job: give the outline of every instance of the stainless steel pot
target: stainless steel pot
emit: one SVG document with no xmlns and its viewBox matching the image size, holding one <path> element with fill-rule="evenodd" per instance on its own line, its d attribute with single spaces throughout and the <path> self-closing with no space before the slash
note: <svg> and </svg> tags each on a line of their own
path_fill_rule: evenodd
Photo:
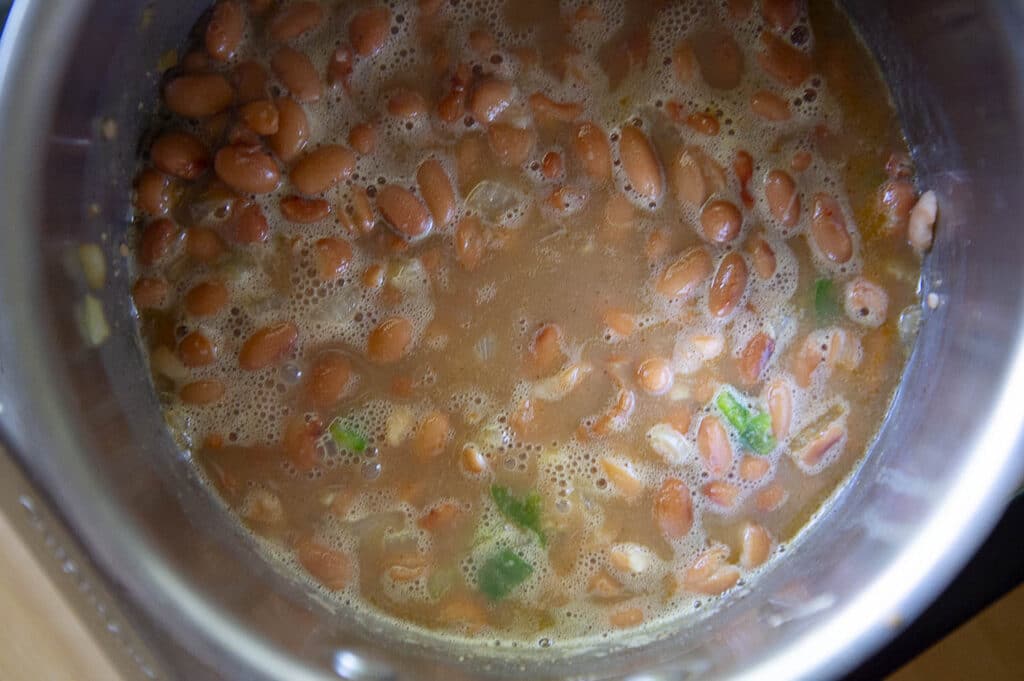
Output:
<svg viewBox="0 0 1024 681">
<path fill-rule="evenodd" d="M 187 677 L 384 679 L 472 677 L 686 679 L 691 678 L 818 679 L 839 675 L 895 634 L 938 593 L 987 534 L 1024 469 L 1024 307 L 1024 233 L 1018 225 L 1024 213 L 1024 43 L 1024 11 L 1018 3 L 960 0 L 853 1 L 848 6 L 893 85 L 924 184 L 940 192 L 941 227 L 921 285 L 938 306 L 923 308 L 924 323 L 896 404 L 857 477 L 774 569 L 682 630 L 621 645 L 559 652 L 484 647 L 461 649 L 336 612 L 258 556 L 194 476 L 166 433 L 135 340 L 119 246 L 128 223 L 130 174 L 143 114 L 153 106 L 158 54 L 183 36 L 210 0 L 169 1 L 27 0 L 15 4 L 0 47 L 0 204 L 5 212 L 0 241 L 0 430 L 3 442 L 51 500 L 119 594 L 136 609 L 142 626 L 172 668 L 192 659 Z M 98 296 L 113 334 L 96 349 L 83 342 L 75 319 L 86 291 L 72 254 L 80 242 L 101 243 L 108 256 L 108 282 Z"/>
</svg>

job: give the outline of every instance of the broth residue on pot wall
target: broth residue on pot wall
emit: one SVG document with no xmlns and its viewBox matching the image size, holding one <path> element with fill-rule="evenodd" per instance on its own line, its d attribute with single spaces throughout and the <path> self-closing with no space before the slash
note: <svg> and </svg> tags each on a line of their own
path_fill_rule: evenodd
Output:
<svg viewBox="0 0 1024 681">
<path fill-rule="evenodd" d="M 154 121 L 137 178 L 134 301 L 166 419 L 224 501 L 275 555 L 340 602 L 448 634 L 551 645 L 677 619 L 764 569 L 855 466 L 885 414 L 905 358 L 897 329 L 901 309 L 915 305 L 920 264 L 906 233 L 918 191 L 889 96 L 868 53 L 831 4 L 791 2 L 519 2 L 448 0 L 345 4 L 300 0 L 273 3 L 221 0 L 198 22 L 192 43 L 161 84 L 165 111 Z"/>
</svg>

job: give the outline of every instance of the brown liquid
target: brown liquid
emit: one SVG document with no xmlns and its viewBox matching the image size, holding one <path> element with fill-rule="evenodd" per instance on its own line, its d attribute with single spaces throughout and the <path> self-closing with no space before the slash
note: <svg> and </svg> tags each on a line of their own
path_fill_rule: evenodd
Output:
<svg viewBox="0 0 1024 681">
<path fill-rule="evenodd" d="M 377 150 L 359 160 L 354 176 L 326 195 L 337 211 L 316 225 L 294 225 L 281 218 L 277 205 L 290 187 L 257 197 L 273 228 L 268 244 L 233 245 L 211 264 L 180 254 L 147 271 L 171 282 L 174 301 L 164 310 L 142 312 L 139 326 L 150 350 L 168 355 L 186 333 L 199 329 L 215 341 L 218 359 L 208 367 L 153 372 L 171 425 L 228 504 L 302 574 L 291 549 L 313 542 L 347 564 L 347 578 L 326 585 L 342 597 L 434 630 L 495 638 L 562 641 L 684 615 L 709 594 L 694 592 L 686 571 L 711 545 L 724 544 L 738 562 L 745 522 L 765 527 L 776 547 L 790 540 L 851 471 L 883 419 L 905 358 L 896 328 L 900 309 L 914 304 L 919 264 L 903 238 L 886 230 L 874 200 L 891 153 L 906 151 L 884 83 L 845 19 L 829 2 L 818 3 L 781 36 L 810 53 L 813 75 L 794 88 L 778 84 L 758 67 L 760 12 L 738 21 L 716 2 L 691 12 L 692 3 L 642 3 L 622 14 L 598 4 L 602 19 L 573 19 L 574 10 L 534 2 L 446 4 L 437 19 L 421 19 L 415 7 L 394 5 L 391 24 L 396 30 L 381 54 L 356 68 L 350 89 L 305 107 L 311 121 L 312 143 L 343 143 L 356 123 L 378 120 Z M 733 385 L 764 411 L 766 386 L 779 379 L 793 385 L 794 364 L 808 333 L 839 327 L 864 350 L 859 361 L 818 369 L 808 388 L 796 389 L 790 437 L 767 456 L 771 472 L 753 483 L 739 479 L 743 445 L 712 403 L 721 386 Z M 639 124 L 665 167 L 683 146 L 698 146 L 721 166 L 727 184 L 709 198 L 729 200 L 744 213 L 743 232 L 726 247 L 706 244 L 697 208 L 681 204 L 670 187 L 654 207 L 631 190 L 617 158 L 620 125 Z M 336 214 L 351 209 L 353 189 L 391 183 L 415 188 L 417 165 L 428 156 L 441 160 L 457 188 L 459 218 L 408 245 L 379 221 L 370 235 L 346 233 Z M 778 260 L 775 275 L 764 281 L 751 267 L 741 304 L 723 321 L 708 314 L 706 281 L 692 300 L 671 301 L 653 290 L 657 277 L 687 248 L 705 244 L 716 267 L 727 252 L 743 252 L 755 232 L 764 235 Z M 440 124 L 435 103 L 449 91 L 451 72 L 462 61 L 516 83 L 518 91 L 503 119 L 528 128 L 537 140 L 522 167 L 501 167 L 479 122 Z M 525 101 L 537 90 L 558 101 L 578 101 L 608 136 L 616 165 L 611 183 L 585 178 L 571 145 L 572 124 L 535 119 Z M 704 59 L 714 58 L 722 35 L 735 35 L 743 62 L 739 87 L 726 90 L 676 82 L 673 51 L 685 35 Z M 730 431 L 734 462 L 720 480 L 739 494 L 730 509 L 717 508 L 701 491 L 713 478 L 697 455 L 697 430 L 706 415 L 717 415 Z M 843 265 L 829 263 L 808 244 L 815 192 L 839 198 L 854 241 L 854 257 Z M 285 320 L 298 325 L 298 342 L 279 363 L 252 373 L 238 368 L 237 353 L 255 329 Z M 313 363 L 328 349 L 347 357 L 354 377 L 337 405 L 311 409 L 306 388 Z M 652 515 L 655 494 L 669 476 L 687 483 L 696 518 L 687 536 L 669 541 Z M 311 433 L 322 431 L 337 417 L 369 441 L 369 452 L 346 452 L 322 432 L 311 468 L 284 439 L 287 425 L 304 417 Z M 540 495 L 546 545 L 501 518 L 488 492 L 493 484 Z M 861 273 L 889 295 L 885 323 L 873 330 L 843 315 L 842 285 Z M 478 570 L 500 547 L 509 547 L 533 567 L 532 576 L 499 600 L 482 594 Z M 367 360 L 367 335 L 380 321 L 398 315 L 412 321 L 412 350 L 393 365 Z M 772 169 L 784 169 L 796 180 L 802 202 L 799 223 L 787 229 L 769 215 L 762 182 Z M 309 54 L 320 73 L 347 27 L 351 12 L 330 10 L 322 27 L 292 43 Z M 181 309 L 185 291 L 212 276 L 228 282 L 231 302 L 215 316 L 196 320 Z M 845 439 L 811 470 L 794 462 L 791 444 L 817 434 L 834 417 L 845 429 Z M 315 240 L 339 235 L 355 252 L 342 278 L 326 284 L 316 281 Z M 774 337 L 775 353 L 754 385 L 743 385 L 736 356 L 759 330 Z M 652 448 L 647 432 L 657 424 L 687 421 L 688 459 L 671 465 Z M 479 266 L 470 271 L 456 256 L 454 223 L 477 214 L 487 246 Z M 387 95 L 402 86 L 420 91 L 431 113 L 409 126 L 386 114 Z M 637 366 L 648 358 L 667 358 L 675 369 L 672 389 L 650 396 L 638 385 Z M 750 96 L 766 88 L 788 100 L 792 119 L 768 124 L 749 111 Z M 418 455 L 417 430 L 429 413 L 446 415 L 451 428 L 434 456 Z M 202 378 L 222 380 L 228 392 L 211 405 L 185 405 L 177 395 L 183 384 Z M 580 383 L 560 399 L 542 399 L 545 383 L 573 364 L 590 369 Z M 837 317 L 826 322 L 815 316 L 815 286 L 819 279 L 832 278 L 839 299 Z M 487 216 L 478 194 L 491 186 L 514 192 L 512 216 Z M 636 406 L 621 430 L 603 431 L 601 421 L 622 392 L 632 393 Z M 180 226 L 194 226 L 209 171 L 173 210 Z M 249 18 L 249 37 L 237 58 L 268 59 L 262 19 Z M 550 362 L 530 354 L 539 328 L 554 323 L 561 338 Z M 546 200 L 562 184 L 581 191 L 582 207 L 566 214 Z M 679 119 L 679 111 L 709 114 L 721 128 L 715 137 L 699 133 Z M 753 156 L 749 207 L 732 164 L 739 150 Z M 548 150 L 561 153 L 567 173 L 557 181 L 544 180 L 539 165 Z M 692 357 L 695 333 L 721 341 L 721 353 L 705 362 Z M 637 328 L 625 338 L 605 326 L 609 309 L 627 312 Z M 473 29 L 488 29 L 498 47 L 476 56 L 467 44 Z M 486 458 L 486 473 L 466 474 L 462 450 L 472 444 Z M 603 460 L 631 466 L 639 492 L 610 477 Z M 418 524 L 430 510 L 453 504 L 453 518 L 431 531 Z M 778 508 L 766 510 L 761 494 L 775 483 L 786 493 Z M 706 80 L 728 82 L 728 64 L 702 64 Z M 383 288 L 366 289 L 363 274 L 374 265 L 385 271 Z M 224 134 L 201 122 L 195 129 L 214 148 Z M 636 556 L 637 575 L 616 563 L 615 551 Z M 797 173 L 790 165 L 800 151 L 811 154 L 811 167 Z M 609 205 L 627 196 L 626 216 L 609 219 Z M 451 66 L 434 70 L 442 51 Z M 231 225 L 212 223 L 225 236 Z"/>
</svg>

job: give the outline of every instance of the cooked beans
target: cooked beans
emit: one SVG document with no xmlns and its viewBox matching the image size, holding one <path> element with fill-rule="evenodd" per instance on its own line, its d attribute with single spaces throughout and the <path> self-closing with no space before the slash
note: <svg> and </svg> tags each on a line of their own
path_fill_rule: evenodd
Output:
<svg viewBox="0 0 1024 681">
<path fill-rule="evenodd" d="M 356 158 L 352 151 L 339 145 L 325 145 L 309 153 L 295 163 L 289 175 L 290 182 L 302 193 L 309 195 L 321 194 L 349 177 L 355 168 Z"/>
<path fill-rule="evenodd" d="M 637 382 L 644 391 L 652 395 L 662 395 L 672 388 L 674 379 L 673 370 L 668 360 L 659 357 L 646 360 L 639 365 L 636 374 Z"/>
<path fill-rule="evenodd" d="M 307 55 L 290 47 L 282 47 L 275 52 L 270 62 L 273 72 L 287 89 L 295 100 L 302 103 L 316 102 L 320 99 L 323 88 L 318 73 Z"/>
<path fill-rule="evenodd" d="M 492 122 L 510 106 L 513 95 L 513 85 L 507 81 L 494 78 L 487 78 L 478 83 L 469 101 L 469 108 L 475 119 L 482 124 L 488 124 Z"/>
<path fill-rule="evenodd" d="M 355 221 L 355 225 L 363 234 L 369 234 L 374 228 L 376 221 L 376 216 L 372 205 L 365 189 L 357 188 L 352 195 L 353 217 Z"/>
<path fill-rule="evenodd" d="M 404 119 L 414 119 L 427 114 L 429 109 L 426 99 L 420 93 L 413 90 L 402 89 L 398 91 L 391 96 L 388 101 L 387 106 L 388 113 L 393 116 Z"/>
<path fill-rule="evenodd" d="M 483 258 L 486 246 L 484 234 L 478 218 L 474 216 L 466 216 L 460 220 L 456 227 L 455 240 L 455 256 L 460 265 L 468 271 L 477 270 Z"/>
<path fill-rule="evenodd" d="M 225 284 L 217 280 L 210 280 L 198 284 L 190 289 L 186 294 L 184 300 L 185 309 L 190 315 L 198 317 L 215 315 L 224 308 L 229 299 L 229 293 Z"/>
<path fill-rule="evenodd" d="M 771 536 L 763 526 L 753 523 L 747 523 L 743 526 L 742 535 L 742 548 L 740 558 L 740 564 L 746 569 L 753 569 L 763 564 L 768 560 L 772 543 Z"/>
<path fill-rule="evenodd" d="M 693 130 L 701 134 L 709 136 L 715 136 L 719 134 L 720 129 L 720 125 L 717 119 L 713 115 L 701 112 L 689 114 L 686 119 L 686 124 Z"/>
<path fill-rule="evenodd" d="M 564 171 L 564 167 L 561 154 L 551 151 L 545 154 L 541 162 L 541 173 L 544 178 L 549 180 L 553 180 L 562 176 Z"/>
<path fill-rule="evenodd" d="M 341 590 L 348 584 L 351 571 L 349 559 L 345 554 L 317 543 L 312 540 L 303 540 L 296 545 L 296 553 L 299 563 L 326 588 L 333 591 Z"/>
<path fill-rule="evenodd" d="M 281 199 L 280 210 L 283 217 L 288 221 L 301 224 L 311 224 L 319 222 L 327 218 L 331 212 L 331 205 L 325 199 L 312 199 L 301 196 L 291 195 Z"/>
<path fill-rule="evenodd" d="M 216 361 L 216 347 L 202 332 L 194 331 L 185 336 L 180 342 L 178 348 L 178 355 L 183 364 L 187 367 L 200 367 L 210 365 Z"/>
<path fill-rule="evenodd" d="M 251 335 L 244 343 L 239 353 L 239 366 L 245 371 L 256 371 L 277 363 L 284 359 L 292 350 L 298 339 L 298 328 L 293 322 L 285 322 L 261 328 Z"/>
<path fill-rule="evenodd" d="M 698 74 L 699 66 L 696 54 L 692 46 L 689 41 L 685 40 L 679 43 L 673 52 L 672 59 L 673 69 L 677 80 L 682 84 L 687 85 L 693 82 Z"/>
<path fill-rule="evenodd" d="M 767 402 L 772 420 L 772 429 L 774 437 L 780 441 L 788 437 L 793 407 L 792 389 L 788 383 L 778 378 L 768 386 Z"/>
<path fill-rule="evenodd" d="M 140 277 L 132 287 L 132 296 L 136 306 L 139 310 L 150 309 L 160 309 L 167 304 L 170 292 L 170 286 L 165 279 L 158 277 Z"/>
<path fill-rule="evenodd" d="M 709 290 L 708 299 L 708 307 L 711 314 L 716 317 L 721 318 L 727 317 L 735 311 L 745 291 L 748 278 L 748 270 L 744 258 L 739 253 L 733 252 L 726 255 L 722 260 Z"/>
<path fill-rule="evenodd" d="M 204 379 L 189 383 L 183 386 L 179 392 L 179 396 L 182 401 L 187 404 L 200 405 L 205 405 L 217 402 L 225 395 L 226 388 L 221 381 L 214 379 Z"/>
<path fill-rule="evenodd" d="M 863 277 L 857 277 L 844 285 L 844 308 L 848 318 L 857 323 L 872 328 L 876 328 L 882 325 L 886 320 L 888 307 L 888 296 L 883 288 Z"/>
<path fill-rule="evenodd" d="M 660 163 L 650 142 L 644 133 L 636 126 L 628 125 L 621 129 L 619 148 L 621 162 L 627 178 L 634 191 L 652 202 L 659 202 L 664 190 L 664 178 Z"/>
<path fill-rule="evenodd" d="M 751 110 L 757 115 L 769 121 L 778 122 L 789 120 L 792 116 L 788 101 L 782 97 L 770 91 L 761 90 L 754 93 L 751 98 L 750 103 Z"/>
<path fill-rule="evenodd" d="M 760 278 L 766 280 L 771 279 L 775 273 L 777 265 L 777 261 L 774 250 L 761 234 L 754 234 L 748 241 L 746 247 L 746 251 L 751 258 L 754 270 Z"/>
<path fill-rule="evenodd" d="M 694 295 L 700 285 L 712 275 L 713 265 L 710 254 L 704 247 L 693 247 L 684 253 L 661 274 L 656 283 L 656 290 L 666 297 L 686 299 Z"/>
<path fill-rule="evenodd" d="M 700 218 L 702 229 L 706 238 L 715 243 L 727 243 L 736 239 L 741 231 L 743 219 L 740 210 L 731 202 L 724 200 L 715 200 L 705 205 L 701 212 Z"/>
<path fill-rule="evenodd" d="M 715 477 L 724 476 L 732 466 L 733 454 L 726 430 L 716 416 L 705 416 L 700 423 L 697 440 L 699 452 L 704 468 L 709 474 Z"/>
<path fill-rule="evenodd" d="M 205 43 L 207 51 L 212 58 L 222 62 L 226 62 L 233 58 L 241 42 L 245 26 L 245 18 L 242 8 L 236 0 L 219 0 L 213 9 L 205 35 Z"/>
<path fill-rule="evenodd" d="M 391 18 L 391 11 L 385 7 L 372 7 L 357 12 L 349 24 L 349 40 L 358 55 L 368 57 L 376 55 L 383 47 L 388 37 Z"/>
<path fill-rule="evenodd" d="M 846 430 L 841 424 L 833 423 L 824 429 L 808 444 L 802 449 L 794 453 L 794 457 L 802 464 L 807 467 L 816 467 L 827 457 L 841 447 L 846 435 Z"/>
<path fill-rule="evenodd" d="M 759 332 L 745 346 L 738 359 L 738 368 L 741 379 L 747 384 L 753 384 L 757 382 L 767 366 L 774 352 L 775 340 L 765 332 Z"/>
<path fill-rule="evenodd" d="M 279 182 L 279 170 L 273 159 L 258 148 L 240 145 L 230 145 L 220 149 L 216 154 L 214 160 L 214 167 L 218 177 L 228 185 L 239 192 L 253 194 L 267 193 L 275 190 Z"/>
<path fill-rule="evenodd" d="M 809 78 L 812 71 L 812 63 L 809 56 L 768 31 L 762 33 L 761 40 L 765 49 L 758 54 L 758 61 L 762 68 L 768 75 L 787 87 L 797 87 Z"/>
<path fill-rule="evenodd" d="M 841 264 L 849 261 L 853 254 L 853 243 L 846 226 L 846 222 L 839 204 L 834 198 L 825 194 L 817 194 L 814 199 L 814 205 L 811 226 L 811 235 L 814 243 L 820 253 L 831 262 Z"/>
<path fill-rule="evenodd" d="M 740 577 L 740 572 L 737 567 L 727 563 L 728 549 L 720 546 L 715 546 L 702 553 L 683 576 L 682 585 L 687 591 L 709 595 L 717 595 L 734 586 Z"/>
<path fill-rule="evenodd" d="M 135 196 L 135 205 L 140 212 L 154 217 L 166 215 L 170 211 L 173 199 L 170 188 L 170 181 L 167 176 L 153 169 L 145 169 L 139 175 L 136 181 Z"/>
<path fill-rule="evenodd" d="M 150 149 L 150 156 L 154 165 L 162 172 L 189 180 L 193 180 L 200 176 L 209 166 L 210 161 L 208 149 L 198 138 L 191 134 L 183 131 L 170 131 L 155 139 Z"/>
<path fill-rule="evenodd" d="M 248 244 L 264 242 L 269 238 L 269 226 L 260 206 L 254 203 L 247 203 L 237 211 L 233 229 L 233 239 L 239 243 Z"/>
<path fill-rule="evenodd" d="M 412 440 L 411 446 L 414 455 L 421 460 L 435 458 L 444 453 L 450 438 L 451 428 L 448 416 L 442 412 L 433 412 L 427 416 L 421 422 Z"/>
<path fill-rule="evenodd" d="M 771 461 L 767 458 L 755 455 L 747 455 L 742 458 L 740 462 L 739 469 L 740 478 L 746 481 L 756 482 L 762 479 L 769 474 L 771 467 Z"/>
<path fill-rule="evenodd" d="M 573 122 L 583 114 L 583 106 L 577 102 L 558 102 L 541 93 L 535 93 L 528 98 L 529 105 L 534 115 L 539 118 L 547 118 L 564 122 Z"/>
<path fill-rule="evenodd" d="M 333 237 L 325 237 L 315 242 L 315 260 L 318 279 L 323 282 L 331 281 L 339 277 L 347 268 L 353 257 L 353 250 L 347 241 Z"/>
<path fill-rule="evenodd" d="M 287 459 L 300 471 L 310 471 L 318 460 L 317 441 L 322 431 L 322 425 L 317 419 L 307 421 L 300 413 L 286 418 L 284 431 L 281 440 L 281 446 Z"/>
<path fill-rule="evenodd" d="M 396 362 L 406 356 L 412 344 L 413 328 L 411 321 L 401 317 L 395 317 L 384 320 L 369 334 L 367 348 L 367 356 L 373 362 L 380 364 L 388 364 Z"/>
<path fill-rule="evenodd" d="M 772 215 L 777 220 L 785 227 L 793 227 L 798 223 L 800 214 L 800 199 L 794 180 L 784 170 L 772 170 L 765 178 L 765 197 Z"/>
<path fill-rule="evenodd" d="M 935 192 L 929 190 L 922 195 L 911 211 L 908 223 L 908 240 L 911 246 L 919 252 L 925 252 L 931 248 L 934 236 L 934 228 L 937 216 L 937 198 Z"/>
<path fill-rule="evenodd" d="M 164 90 L 164 101 L 169 111 L 186 118 L 206 118 L 219 113 L 230 107 L 234 99 L 234 90 L 225 77 L 219 74 L 205 73 L 203 74 L 191 74 L 179 76 L 168 83 Z"/>
<path fill-rule="evenodd" d="M 520 128 L 507 124 L 497 123 L 490 127 L 487 134 L 490 147 L 499 161 L 504 165 L 514 167 L 523 165 L 531 155 L 536 141 L 536 135 L 532 130 Z"/>
<path fill-rule="evenodd" d="M 708 184 L 702 170 L 699 156 L 701 152 L 694 148 L 684 148 L 677 153 L 673 162 L 669 167 L 669 178 L 675 195 L 680 202 L 698 206 L 704 202 L 709 194 Z"/>
<path fill-rule="evenodd" d="M 604 182 L 611 177 L 612 168 L 611 149 L 607 135 L 597 124 L 590 122 L 584 122 L 577 126 L 572 138 L 574 150 L 585 173 L 596 182 Z"/>
<path fill-rule="evenodd" d="M 697 35 L 694 44 L 696 55 L 704 81 L 713 88 L 727 90 L 737 87 L 741 80 L 744 69 L 743 53 L 732 34 L 725 30 L 713 30 Z"/>
<path fill-rule="evenodd" d="M 180 237 L 180 233 L 176 225 L 168 219 L 158 219 L 148 224 L 144 229 L 140 238 L 138 248 L 138 260 L 140 264 L 147 267 L 155 265 L 167 257 Z"/>
<path fill-rule="evenodd" d="M 279 114 L 277 108 L 271 100 L 258 100 L 247 103 L 241 108 L 239 113 L 242 123 L 255 133 L 262 136 L 267 136 L 277 134 L 279 127 Z"/>
<path fill-rule="evenodd" d="M 386 185 L 377 192 L 377 206 L 384 218 L 391 227 L 402 236 L 412 239 L 423 237 L 433 229 L 433 221 L 427 208 L 409 191 L 396 185 Z"/>
<path fill-rule="evenodd" d="M 262 64 L 251 60 L 238 63 L 234 68 L 232 75 L 234 86 L 237 92 L 237 99 L 240 104 L 245 104 L 267 98 L 269 76 Z"/>
<path fill-rule="evenodd" d="M 424 200 L 433 218 L 434 224 L 440 228 L 446 227 L 453 221 L 456 210 L 456 197 L 447 173 L 441 163 L 435 159 L 428 159 L 421 164 L 417 171 L 417 181 L 420 193 Z"/>
<path fill-rule="evenodd" d="M 702 493 L 711 503 L 720 508 L 727 509 L 732 508 L 735 504 L 740 492 L 739 488 L 735 485 L 721 481 L 712 481 L 705 484 L 702 488 Z"/>
<path fill-rule="evenodd" d="M 277 42 L 287 42 L 315 29 L 320 25 L 324 18 L 324 11 L 322 5 L 317 0 L 300 0 L 280 9 L 269 23 L 268 30 L 270 38 Z"/>
<path fill-rule="evenodd" d="M 305 376 L 303 387 L 307 401 L 313 406 L 319 409 L 328 409 L 335 406 L 344 396 L 352 374 L 352 364 L 342 352 L 331 350 L 320 354 L 311 365 Z"/>
<path fill-rule="evenodd" d="M 327 80 L 332 89 L 336 89 L 339 85 L 347 92 L 350 88 L 350 82 L 354 67 L 354 56 L 351 47 L 347 45 L 342 45 L 336 49 L 327 65 Z"/>
<path fill-rule="evenodd" d="M 351 130 L 348 139 L 349 145 L 360 154 L 364 155 L 372 153 L 376 147 L 377 137 L 375 127 L 368 123 L 355 125 Z"/>
<path fill-rule="evenodd" d="M 655 496 L 653 514 L 656 522 L 662 534 L 667 540 L 671 541 L 683 538 L 689 533 L 693 523 L 693 515 L 691 492 L 682 481 L 674 478 L 669 478 L 661 486 Z"/>
</svg>

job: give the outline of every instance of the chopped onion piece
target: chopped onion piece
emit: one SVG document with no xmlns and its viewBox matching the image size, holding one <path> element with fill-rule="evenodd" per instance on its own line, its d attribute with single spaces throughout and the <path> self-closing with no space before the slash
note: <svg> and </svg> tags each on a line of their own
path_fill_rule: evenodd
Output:
<svg viewBox="0 0 1024 681">
<path fill-rule="evenodd" d="M 669 424 L 665 423 L 658 423 L 647 432 L 647 437 L 650 442 L 652 449 L 670 464 L 675 465 L 681 465 L 689 461 L 695 460 L 696 456 L 692 444 L 685 437 Z"/>
<path fill-rule="evenodd" d="M 471 191 L 467 197 L 466 202 L 468 208 L 476 213 L 486 222 L 507 226 L 514 226 L 524 214 L 525 196 L 519 191 L 505 184 L 489 180 L 485 180 L 478 183 Z"/>
</svg>

